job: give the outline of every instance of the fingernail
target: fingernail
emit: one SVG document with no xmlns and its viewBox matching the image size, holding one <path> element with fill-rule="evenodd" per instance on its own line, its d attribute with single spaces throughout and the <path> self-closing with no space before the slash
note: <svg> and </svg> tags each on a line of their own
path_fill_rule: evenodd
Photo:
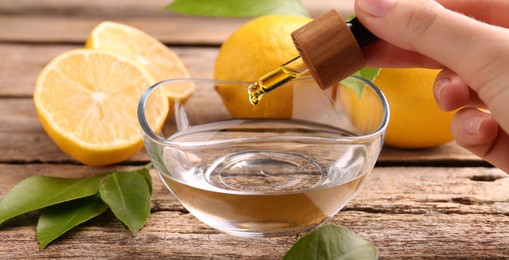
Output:
<svg viewBox="0 0 509 260">
<path fill-rule="evenodd" d="M 436 88 L 436 92 L 435 96 L 437 103 L 443 103 L 440 101 L 444 100 L 442 98 L 443 91 L 448 84 L 450 83 L 450 79 L 448 78 L 442 78 L 435 82 Z"/>
<path fill-rule="evenodd" d="M 472 135 L 477 135 L 480 133 L 480 129 L 482 124 L 486 118 L 486 116 L 481 115 L 477 115 L 469 118 L 465 120 L 463 127 L 465 132 Z"/>
<path fill-rule="evenodd" d="M 397 0 L 357 0 L 358 7 L 362 10 L 376 17 L 381 17 L 385 16 L 391 7 L 395 4 Z"/>
</svg>

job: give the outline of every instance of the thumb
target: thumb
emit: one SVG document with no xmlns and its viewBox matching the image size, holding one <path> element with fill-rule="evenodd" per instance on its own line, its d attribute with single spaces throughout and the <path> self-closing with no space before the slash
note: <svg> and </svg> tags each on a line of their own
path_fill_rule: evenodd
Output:
<svg viewBox="0 0 509 260">
<path fill-rule="evenodd" d="M 415 51 L 435 60 L 454 71 L 460 75 L 467 72 L 457 70 L 472 70 L 471 64 L 479 63 L 478 52 L 484 52 L 482 44 L 474 39 L 489 40 L 492 27 L 488 25 L 442 7 L 438 2 L 431 0 L 357 0 L 355 5 L 357 15 L 363 24 L 373 33 L 382 39 L 405 50 Z M 461 65 L 468 62 L 469 66 Z"/>
<path fill-rule="evenodd" d="M 494 117 L 503 120 L 499 122 L 506 133 L 509 133 L 509 120 L 506 113 L 509 109 L 509 88 L 504 87 L 509 79 L 507 75 L 509 56 L 509 30 L 481 22 L 469 17 L 445 8 L 435 1 L 431 0 L 356 0 L 355 7 L 356 13 L 360 21 L 374 34 L 383 40 L 402 49 L 417 52 L 436 61 L 460 75 L 492 112 Z"/>
</svg>

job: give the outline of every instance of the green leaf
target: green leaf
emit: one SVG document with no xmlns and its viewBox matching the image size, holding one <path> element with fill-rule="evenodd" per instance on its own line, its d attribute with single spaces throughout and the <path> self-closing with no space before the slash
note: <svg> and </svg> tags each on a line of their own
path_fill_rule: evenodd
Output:
<svg viewBox="0 0 509 260">
<path fill-rule="evenodd" d="M 356 80 L 352 78 L 347 78 L 341 81 L 342 85 L 351 89 L 360 97 L 366 85 L 366 84 L 360 81 Z M 373 81 L 378 75 L 380 73 L 380 69 L 378 68 L 372 68 L 366 67 L 362 69 L 352 75 L 357 76 L 365 79 L 369 81 Z"/>
<path fill-rule="evenodd" d="M 22 214 L 60 203 L 97 194 L 100 181 L 107 173 L 105 173 L 86 178 L 76 179 L 69 179 L 41 176 L 32 176 L 20 182 L 10 190 L 0 202 L 0 225 L 7 220 Z"/>
<path fill-rule="evenodd" d="M 137 173 L 144 177 L 148 185 L 149 189 L 149 193 L 152 194 L 153 187 L 152 182 L 152 178 L 150 174 L 149 169 L 146 167 L 145 167 L 138 170 L 133 171 L 133 173 Z"/>
<path fill-rule="evenodd" d="M 145 223 L 150 213 L 150 196 L 149 186 L 145 178 L 141 175 L 135 172 L 116 172 L 104 179 L 99 188 L 101 198 L 110 208 L 117 218 L 123 222 L 130 230 L 135 237 L 138 231 Z"/>
<path fill-rule="evenodd" d="M 331 224 L 327 224 L 307 234 L 298 240 L 286 254 L 283 258 L 285 260 L 289 260 L 304 259 L 308 260 L 317 259 L 377 259 L 378 255 L 376 247 L 372 244 L 364 240 L 345 228 Z"/>
<path fill-rule="evenodd" d="M 254 17 L 273 14 L 283 14 L 309 17 L 309 14 L 306 9 L 300 1 L 301 0 L 176 0 L 166 6 L 167 9 L 180 13 L 188 15 L 220 17 Z"/>
<path fill-rule="evenodd" d="M 40 250 L 42 250 L 51 242 L 74 227 L 91 219 L 103 213 L 107 208 L 106 204 L 97 196 L 92 196 L 54 205 L 49 207 L 44 210 L 39 219 L 37 226 L 37 239 L 40 245 Z"/>
<path fill-rule="evenodd" d="M 374 68 L 366 67 L 356 72 L 358 73 L 357 75 L 369 81 L 374 81 L 375 78 L 379 75 L 380 71 L 380 69 L 378 68 Z"/>
</svg>

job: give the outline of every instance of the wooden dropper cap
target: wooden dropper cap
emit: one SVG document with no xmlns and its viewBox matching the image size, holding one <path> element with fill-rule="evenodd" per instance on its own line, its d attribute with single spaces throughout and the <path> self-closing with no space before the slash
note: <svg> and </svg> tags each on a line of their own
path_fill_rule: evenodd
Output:
<svg viewBox="0 0 509 260">
<path fill-rule="evenodd" d="M 347 24 L 337 11 L 333 9 L 318 17 L 302 27 L 293 32 L 291 35 L 295 45 L 311 74 L 321 88 L 325 89 L 332 86 L 365 66 L 365 60 L 361 48 L 361 46 L 377 38 L 361 25 L 355 17 Z"/>
</svg>

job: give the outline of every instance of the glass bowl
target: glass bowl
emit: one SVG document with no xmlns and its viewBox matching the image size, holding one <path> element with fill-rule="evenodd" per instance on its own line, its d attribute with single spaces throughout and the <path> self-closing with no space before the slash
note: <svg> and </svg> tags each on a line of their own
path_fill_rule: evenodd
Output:
<svg viewBox="0 0 509 260">
<path fill-rule="evenodd" d="M 251 237 L 262 237 L 292 234 L 309 230 L 336 214 L 354 195 L 373 168 L 381 150 L 389 116 L 388 104 L 380 90 L 371 83 L 361 78 L 351 77 L 346 80 L 364 88 L 361 94 L 340 84 L 322 91 L 311 77 L 304 77 L 292 81 L 272 92 L 265 95 L 259 105 L 251 105 L 248 100 L 247 88 L 249 83 L 193 79 L 182 79 L 163 81 L 152 86 L 143 94 L 138 107 L 138 115 L 146 149 L 154 166 L 164 183 L 186 209 L 201 221 L 218 230 L 235 235 Z M 182 100 L 170 98 L 169 109 L 155 109 L 163 88 L 171 88 L 176 86 L 194 88 L 192 95 Z M 167 118 L 162 127 L 155 127 L 154 112 L 166 114 L 155 116 Z"/>
</svg>

